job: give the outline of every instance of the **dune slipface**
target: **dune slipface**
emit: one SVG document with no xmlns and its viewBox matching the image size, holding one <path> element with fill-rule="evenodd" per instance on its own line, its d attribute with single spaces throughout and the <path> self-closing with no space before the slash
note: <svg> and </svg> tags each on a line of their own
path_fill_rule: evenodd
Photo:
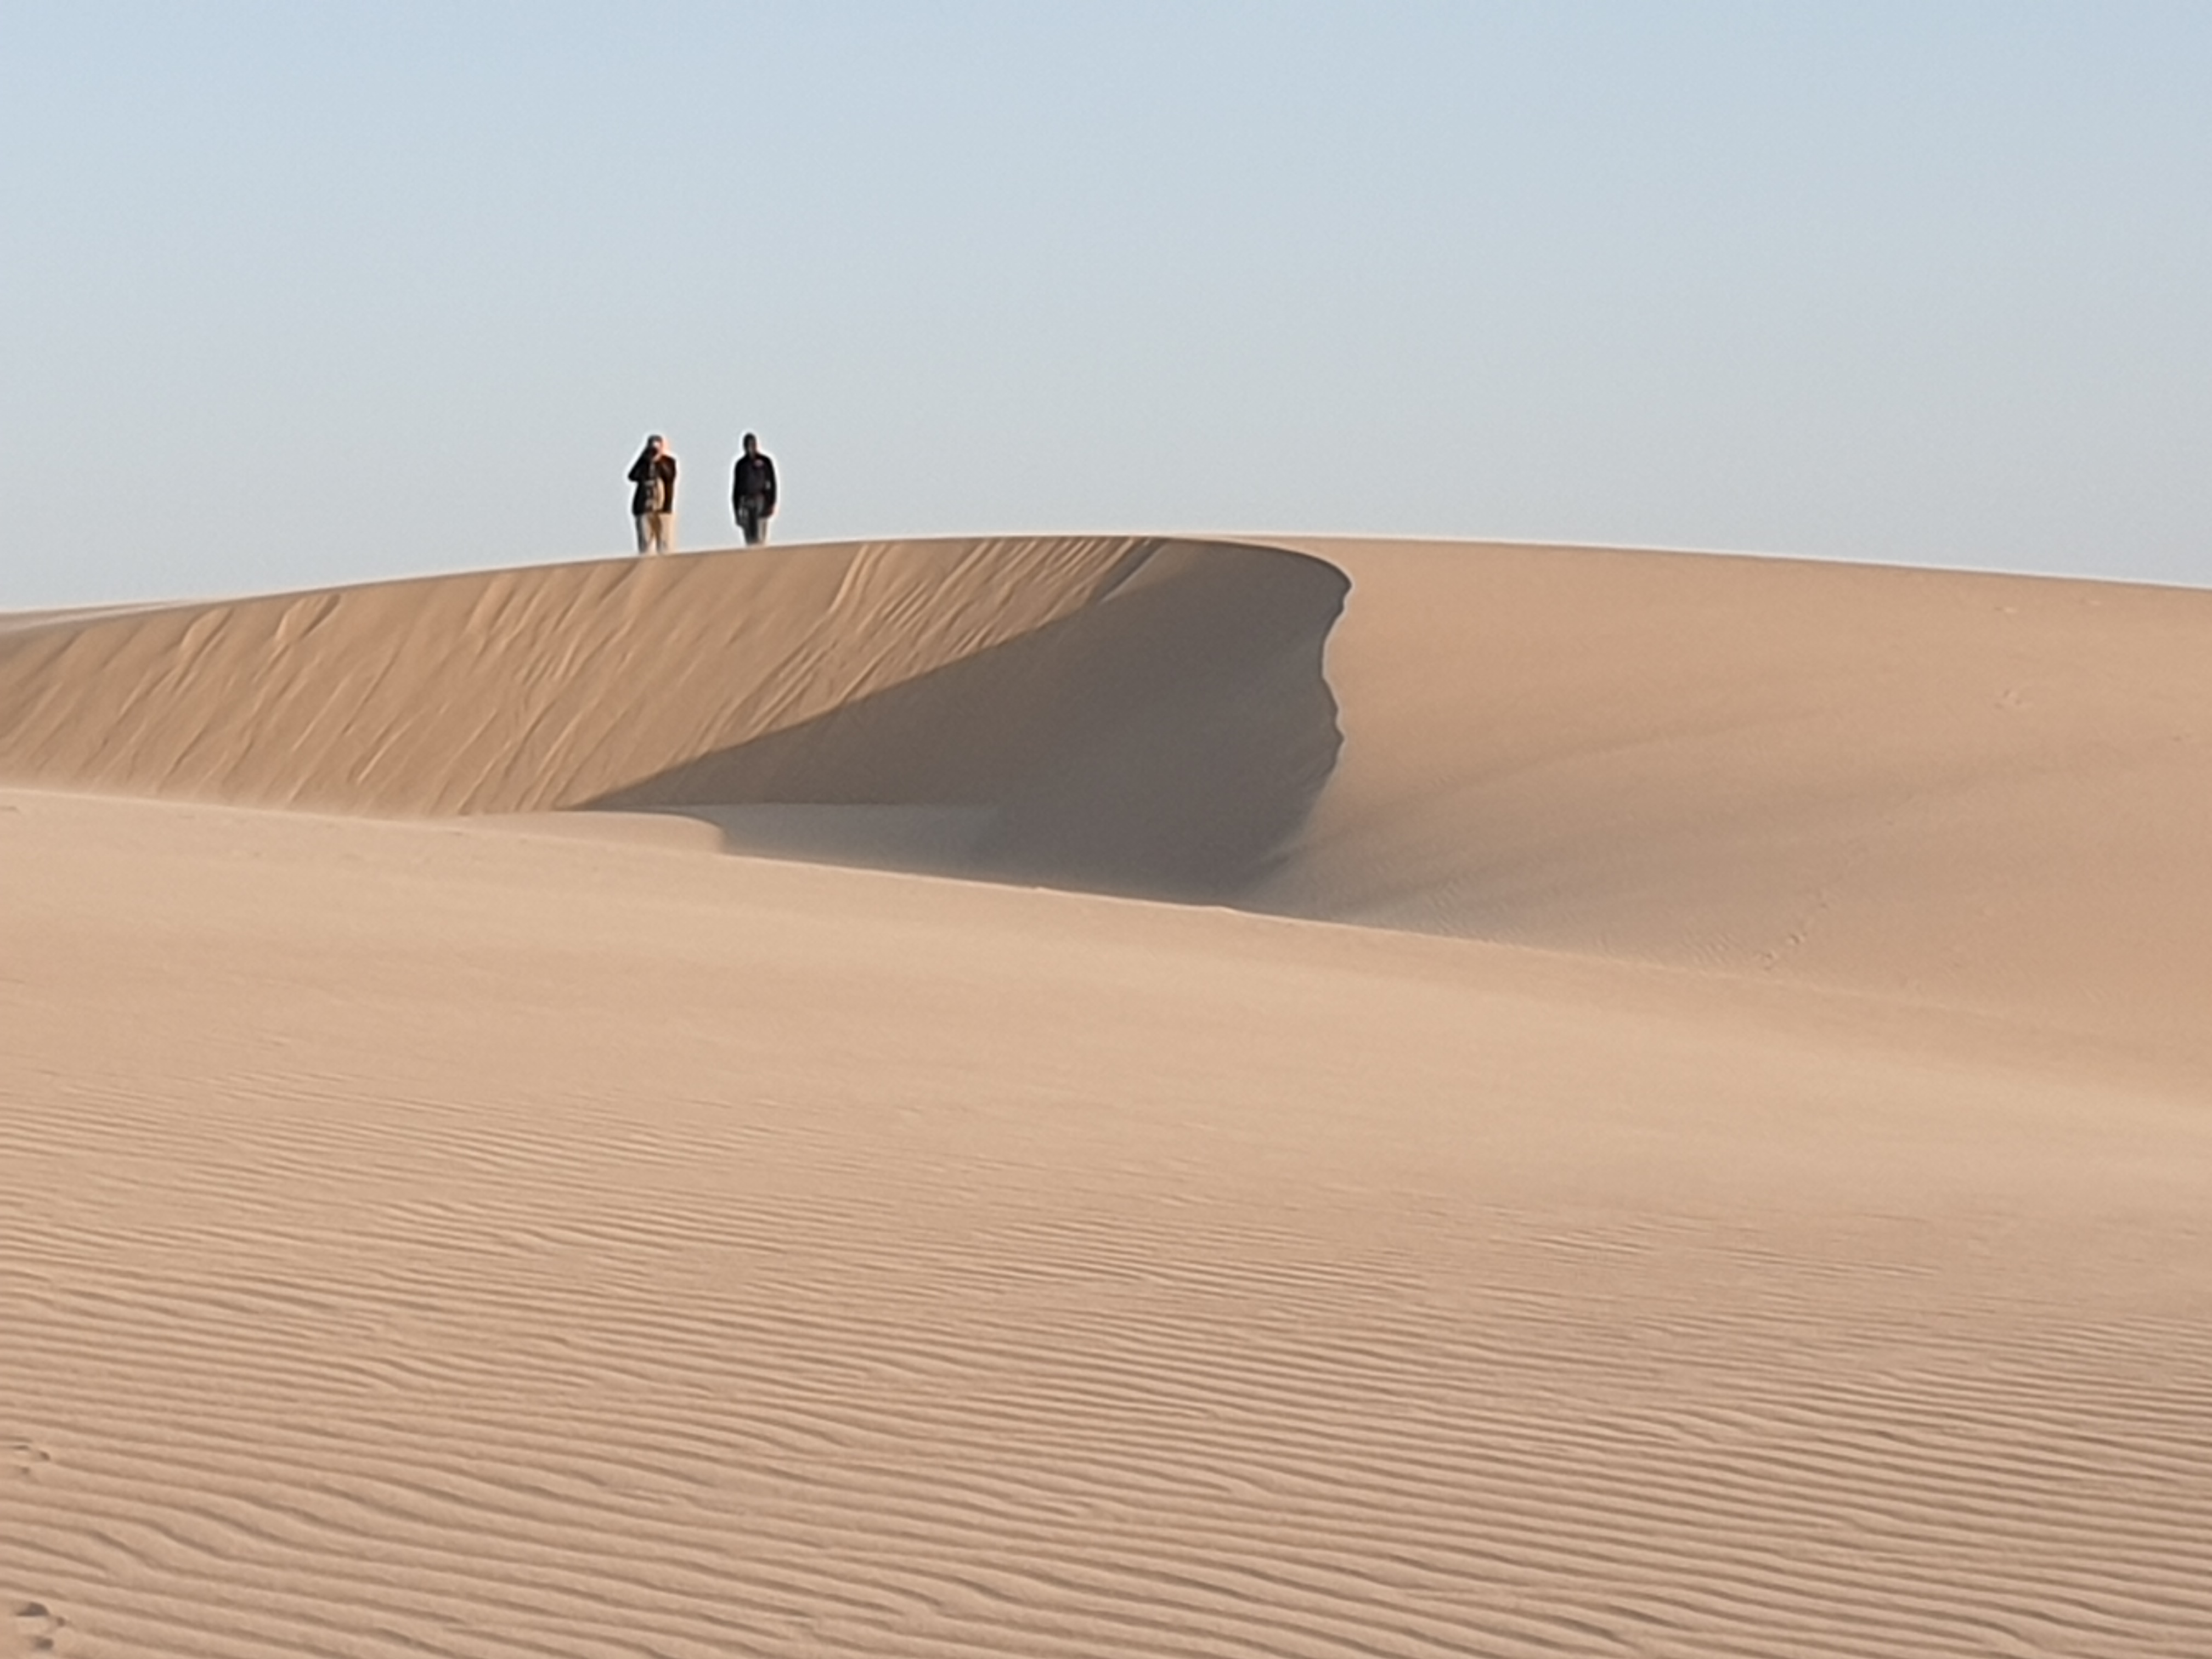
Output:
<svg viewBox="0 0 2212 1659">
<path fill-rule="evenodd" d="M 0 622 L 0 1654 L 1200 1656 L 2193 1655 L 2212 1651 L 2212 982 L 2205 595 L 2101 586 L 1571 549 L 1085 538 L 875 544 L 493 573 L 227 604 Z"/>
</svg>

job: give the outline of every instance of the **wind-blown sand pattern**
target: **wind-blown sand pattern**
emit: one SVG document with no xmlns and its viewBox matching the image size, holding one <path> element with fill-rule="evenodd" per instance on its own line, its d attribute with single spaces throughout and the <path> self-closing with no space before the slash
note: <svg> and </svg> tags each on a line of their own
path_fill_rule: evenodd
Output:
<svg viewBox="0 0 2212 1659">
<path fill-rule="evenodd" d="M 0 1655 L 2205 1655 L 2212 1647 L 2212 880 L 2200 869 L 2212 799 L 2212 595 L 2106 586 L 1586 550 L 1071 538 L 830 547 L 503 572 L 234 603 L 0 623 Z"/>
</svg>

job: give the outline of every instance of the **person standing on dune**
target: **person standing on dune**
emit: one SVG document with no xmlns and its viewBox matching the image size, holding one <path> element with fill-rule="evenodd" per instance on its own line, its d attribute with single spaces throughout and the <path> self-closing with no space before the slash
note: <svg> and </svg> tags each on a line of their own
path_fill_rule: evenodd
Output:
<svg viewBox="0 0 2212 1659">
<path fill-rule="evenodd" d="M 636 551 L 641 556 L 650 553 L 668 554 L 674 550 L 677 464 L 662 435 L 650 435 L 644 449 L 626 475 L 635 486 L 631 506 L 636 529 Z"/>
<path fill-rule="evenodd" d="M 776 511 L 777 482 L 773 459 L 759 450 L 757 436 L 748 432 L 743 439 L 743 453 L 734 465 L 732 507 L 746 545 L 758 545 L 768 540 L 769 521 Z"/>
</svg>

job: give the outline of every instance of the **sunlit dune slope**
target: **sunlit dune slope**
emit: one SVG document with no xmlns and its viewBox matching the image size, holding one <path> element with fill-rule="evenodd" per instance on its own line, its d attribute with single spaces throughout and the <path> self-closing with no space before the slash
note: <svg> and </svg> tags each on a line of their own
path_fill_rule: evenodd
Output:
<svg viewBox="0 0 2212 1659">
<path fill-rule="evenodd" d="M 1935 1048 L 1905 1054 L 1833 996 L 1479 944 L 1090 896 L 429 824 L 0 791 L 0 1637 L 69 1659 L 1705 1659 L 1714 1655 L 1899 1659 L 2177 1659 L 2212 1652 L 2211 1121 L 2202 1105 Z"/>
<path fill-rule="evenodd" d="M 1709 967 L 1979 1007 L 2200 1049 L 2212 994 L 2212 593 L 2124 585 L 1777 560 L 1585 549 L 1295 539 L 1347 572 L 1354 588 L 1327 658 L 1346 744 L 1305 836 L 1249 902 L 1300 914 Z"/>
</svg>

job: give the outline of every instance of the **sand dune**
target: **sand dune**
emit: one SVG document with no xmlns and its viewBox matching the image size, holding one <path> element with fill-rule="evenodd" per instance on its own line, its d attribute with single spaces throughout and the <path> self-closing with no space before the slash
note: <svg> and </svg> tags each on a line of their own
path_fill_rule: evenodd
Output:
<svg viewBox="0 0 2212 1659">
<path fill-rule="evenodd" d="M 1331 566 L 1291 553 L 1156 539 L 1063 538 L 851 545 L 495 572 L 66 623 L 0 637 L 0 776 L 198 798 L 413 815 L 781 804 L 971 808 L 989 817 L 967 860 L 994 872 L 1179 895 L 1241 883 L 1303 817 L 1337 742 L 1319 653 L 1346 585 Z"/>
<path fill-rule="evenodd" d="M 1727 969 L 1996 1011 L 2189 1048 L 2212 972 L 2212 886 L 2196 872 L 2212 806 L 2212 594 L 2084 582 L 1587 549 L 1305 541 L 1301 552 L 1159 538 L 866 544 L 504 572 L 52 623 L 0 638 L 0 777 L 146 793 L 404 815 L 695 808 L 749 849 L 1005 877 Z"/>
<path fill-rule="evenodd" d="M 2212 1650 L 2212 1073 L 2201 1033 L 2208 881 L 2185 855 L 2205 817 L 2207 595 L 1586 549 L 1073 539 L 865 545 L 550 568 L 0 627 L 0 1654 L 2195 1655 Z M 991 875 L 993 884 L 793 860 L 819 857 Z"/>
</svg>

